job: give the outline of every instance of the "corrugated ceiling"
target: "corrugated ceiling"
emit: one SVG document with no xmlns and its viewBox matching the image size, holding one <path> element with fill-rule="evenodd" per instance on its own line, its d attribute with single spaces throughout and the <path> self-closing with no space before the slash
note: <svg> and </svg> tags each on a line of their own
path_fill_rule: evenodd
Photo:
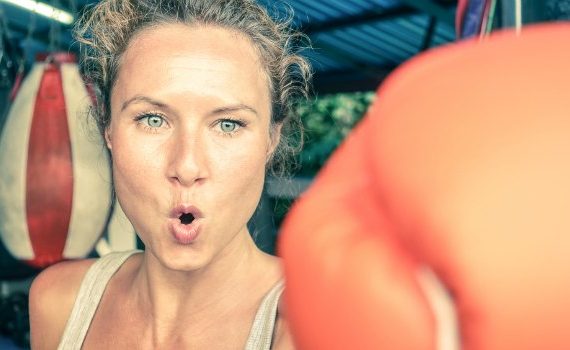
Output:
<svg viewBox="0 0 570 350">
<path fill-rule="evenodd" d="M 304 52 L 312 63 L 315 71 L 315 80 L 314 87 L 317 93 L 364 90 L 374 89 L 383 78 L 398 65 L 411 57 L 428 48 L 444 44 L 454 40 L 453 18 L 455 9 L 455 1 L 417 0 L 287 0 L 283 1 L 259 0 L 275 16 L 283 17 L 292 8 L 294 15 L 293 22 L 296 27 L 308 35 L 312 43 L 312 48 Z M 10 31 L 9 36 L 25 49 L 30 62 L 38 51 L 46 51 L 51 43 L 68 50 L 72 41 L 68 27 L 54 26 L 51 21 L 39 16 L 31 16 L 30 13 L 8 4 L 0 3 L 2 13 Z M 43 0 L 55 6 L 69 10 L 81 11 L 84 6 L 95 1 L 91 0 Z"/>
</svg>

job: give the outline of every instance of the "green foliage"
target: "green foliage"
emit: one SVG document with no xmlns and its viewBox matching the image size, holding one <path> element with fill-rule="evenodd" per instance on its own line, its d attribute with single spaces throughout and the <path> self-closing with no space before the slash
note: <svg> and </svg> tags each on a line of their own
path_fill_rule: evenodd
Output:
<svg viewBox="0 0 570 350">
<path fill-rule="evenodd" d="M 304 103 L 298 107 L 297 111 L 301 117 L 305 130 L 304 147 L 299 157 L 300 169 L 298 176 L 314 176 L 326 161 L 331 154 L 340 144 L 358 121 L 362 118 L 375 95 L 373 92 L 358 92 L 356 93 L 343 93 L 321 96 Z"/>
</svg>

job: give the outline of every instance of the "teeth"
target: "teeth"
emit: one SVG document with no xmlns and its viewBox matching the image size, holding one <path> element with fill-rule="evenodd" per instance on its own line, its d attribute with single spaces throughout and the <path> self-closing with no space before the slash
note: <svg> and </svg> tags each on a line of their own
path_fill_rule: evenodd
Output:
<svg viewBox="0 0 570 350">
<path fill-rule="evenodd" d="M 194 220 L 194 216 L 192 214 L 188 213 L 183 213 L 179 218 L 182 224 L 186 225 L 190 224 Z"/>
</svg>

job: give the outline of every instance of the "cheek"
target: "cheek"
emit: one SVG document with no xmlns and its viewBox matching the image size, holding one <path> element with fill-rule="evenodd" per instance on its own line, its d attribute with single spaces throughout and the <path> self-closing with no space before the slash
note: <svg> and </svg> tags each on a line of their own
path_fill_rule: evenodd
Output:
<svg viewBox="0 0 570 350">
<path fill-rule="evenodd" d="M 265 175 L 265 157 L 260 157 L 259 155 L 245 154 L 237 154 L 229 159 L 222 160 L 218 175 L 221 181 L 230 184 L 229 187 L 237 187 L 238 190 L 242 189 L 242 190 L 254 187 L 262 187 Z"/>
<path fill-rule="evenodd" d="M 225 184 L 219 188 L 222 190 L 225 189 L 228 196 L 239 196 L 241 200 L 245 200 L 254 201 L 256 206 L 262 190 L 264 182 L 267 157 L 267 143 L 265 138 L 260 138 L 253 141 L 236 143 L 232 147 L 221 152 L 216 157 L 212 157 L 212 161 L 216 163 L 217 173 L 217 179 Z"/>
<path fill-rule="evenodd" d="M 153 144 L 146 142 L 138 142 L 136 135 L 121 134 L 120 132 L 114 135 L 113 142 L 112 156 L 113 160 L 113 175 L 116 189 L 119 195 L 131 193 L 144 193 L 144 189 L 151 183 L 156 183 L 157 172 L 160 168 L 161 154 L 153 149 Z"/>
</svg>

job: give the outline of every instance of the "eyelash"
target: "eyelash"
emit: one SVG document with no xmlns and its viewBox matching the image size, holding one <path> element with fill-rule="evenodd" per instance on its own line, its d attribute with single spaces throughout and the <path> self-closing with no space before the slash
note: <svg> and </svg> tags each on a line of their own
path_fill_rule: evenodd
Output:
<svg viewBox="0 0 570 350">
<path fill-rule="evenodd" d="M 157 133 L 158 131 L 162 126 L 161 124 L 161 127 L 152 127 L 142 121 L 145 119 L 147 119 L 151 117 L 159 117 L 164 122 L 162 123 L 167 123 L 164 115 L 160 113 L 156 112 L 144 112 L 135 117 L 135 121 L 145 129 L 145 131 L 153 133 Z"/>
<path fill-rule="evenodd" d="M 142 121 L 151 117 L 160 117 L 163 123 L 167 123 L 164 115 L 160 113 L 156 112 L 144 112 L 135 117 L 135 121 L 140 125 L 144 127 L 145 131 L 153 133 L 157 133 L 161 127 L 152 127 Z M 220 126 L 221 129 L 221 124 L 225 122 L 229 122 L 233 123 L 237 126 L 237 130 L 226 132 L 219 130 L 218 131 L 222 136 L 233 137 L 241 128 L 246 127 L 248 123 L 244 120 L 240 119 L 224 118 L 216 121 L 212 126 Z"/>
<path fill-rule="evenodd" d="M 225 122 L 229 122 L 234 123 L 237 127 L 237 129 L 230 132 L 225 132 L 221 130 L 217 130 L 222 136 L 227 137 L 233 137 L 236 133 L 240 131 L 240 129 L 247 126 L 247 122 L 241 119 L 224 118 L 224 119 L 217 120 L 213 125 L 214 126 L 219 126 L 221 129 L 221 124 Z"/>
</svg>

